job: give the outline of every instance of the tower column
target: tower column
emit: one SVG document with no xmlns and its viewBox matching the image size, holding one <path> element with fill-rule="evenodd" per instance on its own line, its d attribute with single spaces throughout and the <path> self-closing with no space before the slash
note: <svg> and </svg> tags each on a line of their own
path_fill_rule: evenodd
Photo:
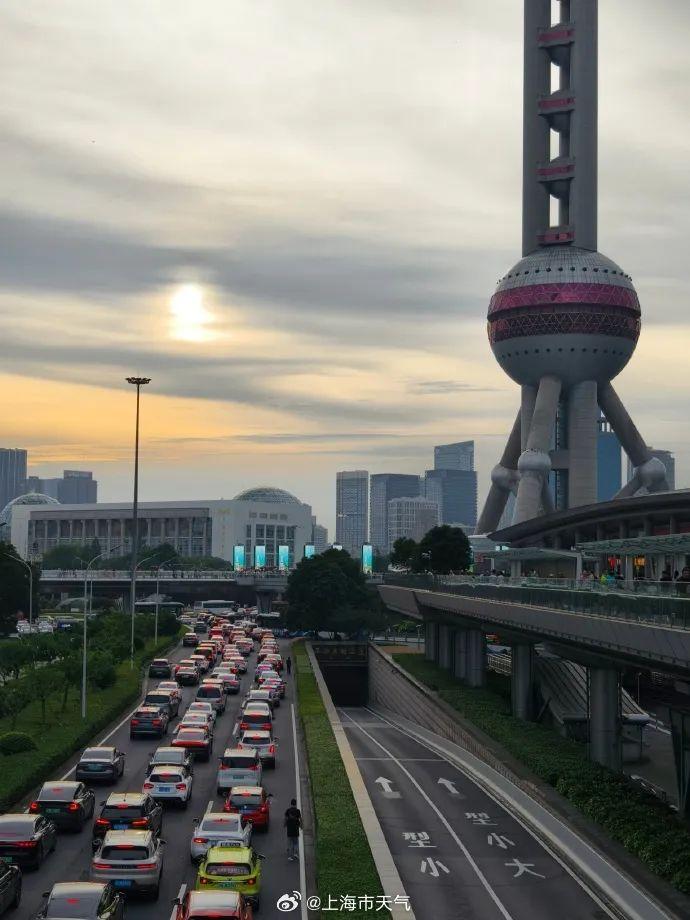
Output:
<svg viewBox="0 0 690 920">
<path fill-rule="evenodd" d="M 554 377 L 544 376 L 540 382 L 526 446 L 517 464 L 520 475 L 514 521 L 517 523 L 538 516 L 543 488 L 551 468 L 549 452 L 561 388 L 561 381 Z"/>
<path fill-rule="evenodd" d="M 530 0 L 524 4 L 524 69 L 523 124 L 523 240 L 522 247 L 523 255 L 527 255 L 537 248 L 539 236 L 549 224 L 549 194 L 544 185 L 537 180 L 537 165 L 549 161 L 549 125 L 538 115 L 538 99 L 550 92 L 550 64 L 548 56 L 538 46 L 539 29 L 549 28 L 551 17 L 551 0 Z"/>
<path fill-rule="evenodd" d="M 492 471 L 491 477 L 492 483 L 475 531 L 480 534 L 489 533 L 497 528 L 511 490 L 517 480 L 517 473 L 516 469 L 521 447 L 521 410 L 519 410 L 515 420 L 507 443 L 499 463 Z"/>
<path fill-rule="evenodd" d="M 585 381 L 572 386 L 569 392 L 568 411 L 568 445 L 569 457 L 568 502 L 570 508 L 597 502 L 597 419 L 598 415 L 597 394 L 597 386 L 595 381 Z"/>
</svg>

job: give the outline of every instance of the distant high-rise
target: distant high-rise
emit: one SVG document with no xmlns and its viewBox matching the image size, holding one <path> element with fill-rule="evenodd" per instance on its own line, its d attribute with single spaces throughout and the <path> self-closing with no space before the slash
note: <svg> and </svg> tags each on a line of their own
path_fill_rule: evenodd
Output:
<svg viewBox="0 0 690 920">
<path fill-rule="evenodd" d="M 317 523 L 316 516 L 312 516 L 312 542 L 314 546 L 315 554 L 320 554 L 325 552 L 328 548 L 328 529 L 324 526 Z"/>
<path fill-rule="evenodd" d="M 459 470 L 470 471 L 474 470 L 474 440 L 458 442 L 448 444 L 440 445 L 434 447 L 434 468 L 437 470 Z"/>
<path fill-rule="evenodd" d="M 0 511 L 10 501 L 26 491 L 27 469 L 27 451 L 23 449 L 0 448 Z"/>
<path fill-rule="evenodd" d="M 336 543 L 341 545 L 354 558 L 358 559 L 361 551 L 361 545 L 367 541 L 368 507 L 368 485 L 369 475 L 367 470 L 337 471 L 336 484 Z"/>
<path fill-rule="evenodd" d="M 420 494 L 420 479 L 418 475 L 406 474 L 380 473 L 370 475 L 370 493 L 369 508 L 370 512 L 369 539 L 373 546 L 375 551 L 384 554 L 389 553 L 391 548 L 388 532 L 388 504 L 393 499 L 403 497 L 414 497 Z"/>
<path fill-rule="evenodd" d="M 97 502 L 97 481 L 93 479 L 93 474 L 89 471 L 65 470 L 62 478 L 49 478 L 45 479 L 35 476 L 27 477 L 27 489 L 48 495 L 63 504 L 91 504 Z"/>
<path fill-rule="evenodd" d="M 419 541 L 434 527 L 439 524 L 439 507 L 436 502 L 419 496 L 394 498 L 388 502 L 388 541 L 391 549 L 396 540 L 405 537 Z"/>
<path fill-rule="evenodd" d="M 597 446 L 597 501 L 607 501 L 614 498 L 621 488 L 622 482 L 622 450 L 620 441 L 610 425 L 602 414 L 598 421 Z"/>
<path fill-rule="evenodd" d="M 462 524 L 474 529 L 477 522 L 477 473 L 472 470 L 442 469 L 426 470 L 424 485 L 424 492 L 427 499 L 437 503 L 439 510 L 439 520 L 441 524 L 457 525 Z"/>
<path fill-rule="evenodd" d="M 669 491 L 673 491 L 676 489 L 675 478 L 675 459 L 672 452 L 664 449 L 655 449 L 650 447 L 649 450 L 651 456 L 659 460 L 663 465 L 666 472 L 666 477 Z M 635 476 L 636 470 L 628 458 L 627 467 L 627 481 L 630 482 Z"/>
</svg>

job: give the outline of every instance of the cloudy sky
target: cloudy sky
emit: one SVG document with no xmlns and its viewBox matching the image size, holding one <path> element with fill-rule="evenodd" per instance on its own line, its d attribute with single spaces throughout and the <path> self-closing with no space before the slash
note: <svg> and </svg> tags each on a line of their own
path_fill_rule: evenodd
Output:
<svg viewBox="0 0 690 920">
<path fill-rule="evenodd" d="M 130 496 L 133 395 L 123 378 L 132 372 L 150 375 L 142 416 L 142 499 L 229 497 L 250 484 L 271 483 L 295 491 L 332 527 L 336 469 L 415 472 L 430 466 L 434 442 L 476 438 L 481 493 L 513 419 L 519 393 L 494 362 L 485 335 L 486 306 L 496 280 L 518 259 L 520 246 L 521 10 L 520 0 L 243 0 L 27 0 L 5 3 L 0 14 L 0 171 L 0 294 L 3 403 L 0 445 L 28 447 L 32 471 L 55 476 L 65 467 L 94 469 L 103 501 Z M 689 382 L 690 94 L 690 3 L 680 0 L 630 0 L 602 0 L 600 7 L 600 248 L 633 275 L 643 307 L 644 327 L 637 353 L 616 384 L 649 443 L 676 451 L 680 485 L 690 484 Z"/>
</svg>

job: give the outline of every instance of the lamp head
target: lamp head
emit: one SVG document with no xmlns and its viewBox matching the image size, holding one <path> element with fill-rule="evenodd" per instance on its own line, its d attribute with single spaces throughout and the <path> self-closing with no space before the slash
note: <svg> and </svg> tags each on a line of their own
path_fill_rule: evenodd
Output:
<svg viewBox="0 0 690 920">
<path fill-rule="evenodd" d="M 139 386 L 145 385 L 151 382 L 151 378 L 130 376 L 125 379 L 130 384 L 134 385 Z"/>
</svg>

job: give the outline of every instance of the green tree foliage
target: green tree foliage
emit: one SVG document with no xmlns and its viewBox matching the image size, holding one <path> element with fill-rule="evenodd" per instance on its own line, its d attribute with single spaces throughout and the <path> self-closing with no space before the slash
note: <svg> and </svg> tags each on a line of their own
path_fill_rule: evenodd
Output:
<svg viewBox="0 0 690 920">
<path fill-rule="evenodd" d="M 63 695 L 62 700 L 61 711 L 64 712 L 67 706 L 69 691 L 73 688 L 80 687 L 82 676 L 82 658 L 78 653 L 73 652 L 60 660 L 56 667 L 57 672 L 62 683 Z"/>
<path fill-rule="evenodd" d="M 41 706 L 41 719 L 44 724 L 46 720 L 46 709 L 47 701 L 55 689 L 55 676 L 54 669 L 49 667 L 39 667 L 34 669 L 30 677 L 30 695 L 35 699 L 39 699 Z"/>
<path fill-rule="evenodd" d="M 2 716 L 10 719 L 11 729 L 15 728 L 20 713 L 30 701 L 30 697 L 27 684 L 18 681 L 8 686 L 3 686 L 0 691 L 0 712 Z"/>
<path fill-rule="evenodd" d="M 427 570 L 440 574 L 447 574 L 451 572 L 458 572 L 468 569 L 472 562 L 472 556 L 469 541 L 464 531 L 460 528 L 443 525 L 432 529 L 421 539 L 415 558 L 415 568 L 418 572 Z"/>
<path fill-rule="evenodd" d="M 412 569 L 416 553 L 418 549 L 418 545 L 414 539 L 406 537 L 401 537 L 393 543 L 393 550 L 390 559 L 391 564 L 395 566 L 400 566 Z"/>
<path fill-rule="evenodd" d="M 29 610 L 29 573 L 25 566 L 19 561 L 20 557 L 11 543 L 5 542 L 0 542 L 0 633 L 7 635 L 15 630 L 18 612 L 23 612 L 28 618 Z M 34 615 L 38 613 L 38 592 L 39 572 L 34 568 L 33 577 Z"/>
</svg>

